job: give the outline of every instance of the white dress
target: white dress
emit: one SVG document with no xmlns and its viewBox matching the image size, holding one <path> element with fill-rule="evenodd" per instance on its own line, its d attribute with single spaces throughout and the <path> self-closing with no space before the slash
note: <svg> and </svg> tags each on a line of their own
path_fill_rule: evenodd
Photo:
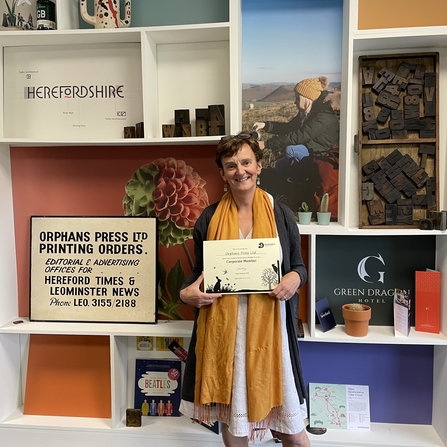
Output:
<svg viewBox="0 0 447 447">
<path fill-rule="evenodd" d="M 248 413 L 246 379 L 246 328 L 248 295 L 239 295 L 237 327 L 234 364 L 233 371 L 233 381 L 231 411 L 229 426 L 229 432 L 235 437 L 251 437 L 252 424 L 248 422 Z M 291 364 L 286 327 L 286 314 L 285 301 L 280 301 L 282 343 L 283 397 L 283 407 L 281 420 L 272 418 L 266 428 L 287 434 L 293 434 L 298 433 L 304 429 L 304 420 L 307 416 L 306 402 L 300 405 L 299 398 L 296 388 Z M 194 420 L 194 403 L 182 400 L 180 406 L 180 412 Z M 255 437 L 262 438 L 268 430 L 256 430 Z M 211 410 L 211 421 L 216 422 L 216 415 Z M 252 231 L 246 237 L 252 238 Z"/>
</svg>

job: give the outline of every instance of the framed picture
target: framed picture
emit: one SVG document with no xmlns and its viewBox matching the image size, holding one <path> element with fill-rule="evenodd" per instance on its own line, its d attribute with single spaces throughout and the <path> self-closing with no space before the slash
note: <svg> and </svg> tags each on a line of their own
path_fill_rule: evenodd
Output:
<svg viewBox="0 0 447 447">
<path fill-rule="evenodd" d="M 30 316 L 31 321 L 111 322 L 118 323 L 157 323 L 156 303 L 157 283 L 156 273 L 157 247 L 156 219 L 147 217 L 55 217 L 31 216 Z"/>
</svg>

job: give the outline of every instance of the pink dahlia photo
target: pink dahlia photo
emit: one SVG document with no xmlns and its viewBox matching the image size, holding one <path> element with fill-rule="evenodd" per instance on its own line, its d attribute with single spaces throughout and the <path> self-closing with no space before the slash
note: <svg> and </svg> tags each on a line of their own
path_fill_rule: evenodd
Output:
<svg viewBox="0 0 447 447">
<path fill-rule="evenodd" d="M 159 158 L 142 166 L 134 172 L 125 187 L 126 194 L 123 200 L 123 208 L 126 216 L 145 216 L 156 217 L 158 221 L 159 240 L 166 248 L 171 245 L 182 244 L 192 237 L 192 232 L 195 222 L 209 202 L 207 193 L 204 187 L 206 183 L 192 167 L 186 164 L 183 160 L 178 160 L 170 158 Z"/>
</svg>

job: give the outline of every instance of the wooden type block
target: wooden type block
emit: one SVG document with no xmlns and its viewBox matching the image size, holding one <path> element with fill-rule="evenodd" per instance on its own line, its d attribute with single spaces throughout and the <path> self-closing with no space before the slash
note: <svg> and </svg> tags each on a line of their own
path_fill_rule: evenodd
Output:
<svg viewBox="0 0 447 447">
<path fill-rule="evenodd" d="M 174 135 L 174 137 L 183 137 L 183 133 L 182 124 L 175 124 Z"/>
<path fill-rule="evenodd" d="M 374 184 L 370 182 L 364 182 L 366 183 L 362 183 L 362 200 L 367 201 L 372 200 L 374 196 Z"/>
<path fill-rule="evenodd" d="M 196 108 L 195 111 L 195 119 L 198 120 L 202 120 L 209 121 L 209 109 L 207 108 Z"/>
<path fill-rule="evenodd" d="M 405 62 L 402 62 L 398 69 L 396 73 L 396 75 L 404 78 L 407 78 L 410 72 L 411 71 L 415 71 L 416 67 L 414 64 L 410 64 Z"/>
<path fill-rule="evenodd" d="M 375 69 L 374 65 L 372 65 L 368 67 L 362 67 L 362 86 L 371 85 L 374 83 L 374 79 Z"/>
<path fill-rule="evenodd" d="M 384 171 L 385 171 L 391 167 L 392 166 L 387 160 L 384 156 L 383 156 L 376 160 L 377 165 Z"/>
<path fill-rule="evenodd" d="M 410 199 L 402 199 L 404 198 L 397 200 L 397 205 L 403 207 L 408 207 L 408 206 L 412 207 L 412 200 Z"/>
<path fill-rule="evenodd" d="M 196 136 L 207 136 L 208 134 L 208 124 L 206 120 L 202 119 L 196 119 Z"/>
<path fill-rule="evenodd" d="M 404 191 L 402 190 L 411 183 L 407 176 L 401 172 L 400 173 L 390 180 L 394 187 L 400 191 Z"/>
<path fill-rule="evenodd" d="M 395 188 L 393 188 L 393 189 L 383 196 L 388 203 L 392 203 L 397 201 L 401 196 L 400 192 Z"/>
<path fill-rule="evenodd" d="M 368 107 L 373 106 L 373 97 L 371 92 L 367 92 L 362 94 L 362 106 L 364 107 Z"/>
<path fill-rule="evenodd" d="M 413 206 L 411 198 L 409 201 L 411 203 L 402 205 L 400 200 L 397 201 L 398 209 L 398 215 L 412 215 L 413 213 Z"/>
<path fill-rule="evenodd" d="M 369 214 L 368 219 L 371 225 L 380 225 L 385 223 L 385 213 L 382 201 L 378 200 L 372 200 L 367 202 L 367 206 Z"/>
<path fill-rule="evenodd" d="M 396 204 L 386 204 L 385 207 L 385 221 L 386 225 L 396 225 L 397 223 L 397 208 L 398 208 Z"/>
<path fill-rule="evenodd" d="M 412 105 L 406 104 L 404 106 L 404 112 L 405 120 L 407 121 L 410 119 L 415 119 L 419 118 L 420 114 L 419 101 L 419 97 L 415 97 L 418 98 L 418 103 L 417 105 L 411 104 Z"/>
<path fill-rule="evenodd" d="M 416 118 L 412 118 L 410 119 L 405 119 L 405 129 L 408 130 L 419 130 L 421 125 L 420 123 L 420 119 Z"/>
<path fill-rule="evenodd" d="M 142 419 L 142 413 L 141 409 L 126 409 L 126 426 L 129 427 L 141 427 Z"/>
<path fill-rule="evenodd" d="M 389 116 L 391 111 L 392 110 L 387 107 L 382 107 L 379 112 L 377 116 L 377 121 L 381 123 L 385 123 Z"/>
<path fill-rule="evenodd" d="M 392 130 L 391 135 L 393 140 L 394 139 L 406 139 L 408 135 L 407 134 L 407 130 L 396 130 L 398 131 Z"/>
<path fill-rule="evenodd" d="M 408 85 L 414 85 L 412 84 L 424 86 L 424 80 L 422 79 L 410 78 L 408 81 Z"/>
<path fill-rule="evenodd" d="M 377 138 L 375 132 L 376 131 L 371 131 L 369 132 L 368 133 L 368 140 L 376 140 Z"/>
<path fill-rule="evenodd" d="M 368 107 L 364 107 L 363 110 L 363 118 L 365 121 L 369 121 L 376 120 L 374 109 L 373 105 Z"/>
<path fill-rule="evenodd" d="M 380 183 L 383 179 L 386 179 L 386 175 L 384 171 L 380 170 L 379 170 L 372 176 L 370 180 L 376 185 Z"/>
<path fill-rule="evenodd" d="M 413 219 L 412 215 L 398 215 L 397 218 L 397 224 L 402 225 L 412 225 L 413 223 Z"/>
<path fill-rule="evenodd" d="M 383 128 L 375 131 L 375 133 L 376 139 L 380 140 L 381 139 L 389 139 L 391 135 L 391 132 L 389 128 Z"/>
<path fill-rule="evenodd" d="M 403 170 L 404 170 L 411 164 L 415 163 L 413 159 L 407 154 L 405 154 L 402 158 L 397 161 L 396 164 L 398 166 Z"/>
<path fill-rule="evenodd" d="M 399 107 L 400 103 L 400 97 L 396 95 L 393 95 L 385 91 L 381 91 L 377 97 L 376 100 L 376 104 L 380 105 L 385 106 L 391 109 L 396 109 Z"/>
<path fill-rule="evenodd" d="M 414 181 L 414 182 L 418 188 L 421 188 L 429 179 L 429 177 L 426 171 L 422 169 L 421 169 L 410 178 Z"/>
<path fill-rule="evenodd" d="M 426 68 L 425 64 L 417 64 L 416 67 L 414 75 L 414 78 L 419 79 L 423 79 L 425 74 L 425 68 Z"/>
<path fill-rule="evenodd" d="M 136 131 L 135 126 L 127 126 L 125 127 L 124 128 L 124 138 L 135 138 L 136 134 Z"/>
<path fill-rule="evenodd" d="M 430 178 L 426 183 L 426 193 L 428 200 L 427 206 L 427 210 L 432 210 L 432 211 L 436 210 L 436 202 L 434 193 L 435 193 L 434 183 Z"/>
<path fill-rule="evenodd" d="M 144 122 L 138 122 L 140 123 L 136 123 L 136 138 L 144 138 Z"/>
<path fill-rule="evenodd" d="M 389 81 L 388 82 L 386 78 L 381 78 L 372 86 L 372 90 L 376 92 L 377 93 L 379 93 L 385 88 Z"/>
<path fill-rule="evenodd" d="M 420 125 L 421 125 L 419 133 L 420 138 L 436 138 L 436 118 L 427 117 L 420 120 Z"/>
<path fill-rule="evenodd" d="M 430 117 L 432 116 L 436 116 L 436 102 L 434 101 L 425 101 L 424 104 L 424 116 Z"/>
<path fill-rule="evenodd" d="M 191 137 L 191 124 L 187 123 L 189 124 L 183 124 L 181 125 L 182 135 L 180 136 L 185 137 Z"/>
<path fill-rule="evenodd" d="M 423 93 L 423 89 L 422 85 L 418 84 L 409 84 L 407 87 L 407 95 L 411 96 L 418 95 L 416 96 L 421 96 Z"/>
<path fill-rule="evenodd" d="M 401 91 L 405 90 L 406 89 L 408 84 L 408 80 L 407 79 L 396 75 L 393 79 L 392 83 L 398 86 Z"/>
<path fill-rule="evenodd" d="M 379 168 L 379 167 L 378 163 L 374 160 L 373 160 L 369 162 L 362 167 L 362 171 L 367 175 L 372 173 L 378 170 Z"/>
<path fill-rule="evenodd" d="M 419 150 L 418 154 L 421 155 L 420 166 L 421 168 L 425 169 L 426 165 L 427 158 L 430 154 L 430 156 L 434 156 L 435 154 L 435 149 L 436 149 L 434 145 L 425 144 L 421 144 L 419 148 Z"/>
<path fill-rule="evenodd" d="M 189 110 L 187 109 L 177 109 L 179 110 L 175 110 L 175 124 L 179 125 L 182 124 L 189 124 L 190 122 L 190 117 Z"/>
<path fill-rule="evenodd" d="M 364 133 L 375 132 L 378 128 L 377 122 L 375 120 L 373 121 L 362 122 L 362 129 Z"/>
<path fill-rule="evenodd" d="M 403 111 L 401 110 L 392 110 L 391 113 L 391 118 L 392 120 L 396 120 L 403 119 Z"/>
<path fill-rule="evenodd" d="M 417 193 L 417 189 L 415 185 L 414 184 L 410 182 L 402 189 L 402 191 L 405 195 L 407 197 L 411 197 Z"/>
<path fill-rule="evenodd" d="M 436 73 L 434 72 L 426 72 L 424 76 L 424 83 L 426 87 L 436 87 Z"/>
<path fill-rule="evenodd" d="M 395 189 L 391 183 L 387 178 L 384 178 L 380 180 L 380 182 L 375 183 L 375 187 L 376 191 L 380 193 L 383 196 L 385 196 L 391 192 Z"/>
<path fill-rule="evenodd" d="M 362 183 L 371 181 L 371 179 L 375 174 L 373 171 L 372 173 L 361 177 L 363 178 L 361 179 Z"/>
<path fill-rule="evenodd" d="M 409 154 L 405 154 L 404 158 L 405 162 L 402 166 L 403 171 L 407 176 L 411 178 L 414 175 L 420 170 L 420 166 L 413 160 Z"/>
<path fill-rule="evenodd" d="M 398 96 L 401 90 L 399 86 L 394 84 L 387 84 L 383 91 L 388 92 L 392 95 Z"/>
<path fill-rule="evenodd" d="M 393 165 L 388 169 L 385 172 L 388 178 L 391 179 L 395 177 L 401 173 L 402 172 L 402 168 L 400 167 L 398 163 L 396 163 Z"/>
<path fill-rule="evenodd" d="M 395 73 L 391 70 L 386 67 L 383 67 L 379 72 L 378 74 L 379 78 L 383 78 L 387 80 L 389 84 L 389 82 L 393 81 L 394 77 L 395 77 Z"/>
<path fill-rule="evenodd" d="M 391 119 L 389 124 L 391 131 L 402 130 L 404 130 L 404 126 L 405 124 L 403 119 Z"/>
<path fill-rule="evenodd" d="M 416 206 L 426 206 L 428 203 L 428 199 L 427 195 L 418 195 L 416 194 L 412 196 L 413 204 Z"/>
<path fill-rule="evenodd" d="M 225 133 L 225 120 L 224 105 L 209 105 L 209 113 L 210 117 L 209 126 L 209 136 L 224 135 Z"/>
<path fill-rule="evenodd" d="M 387 160 L 391 165 L 398 162 L 402 157 L 403 156 L 398 149 L 395 149 L 394 151 L 389 154 L 386 158 Z"/>
<path fill-rule="evenodd" d="M 164 138 L 173 137 L 174 137 L 175 133 L 175 125 L 173 124 L 163 124 L 162 127 L 162 135 Z"/>
</svg>

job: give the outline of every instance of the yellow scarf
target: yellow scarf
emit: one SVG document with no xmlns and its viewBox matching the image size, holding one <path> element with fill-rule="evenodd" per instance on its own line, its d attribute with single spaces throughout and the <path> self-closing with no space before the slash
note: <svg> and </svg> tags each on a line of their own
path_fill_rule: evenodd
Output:
<svg viewBox="0 0 447 447">
<path fill-rule="evenodd" d="M 225 295 L 209 306 L 201 307 L 198 319 L 196 353 L 197 362 L 196 367 L 195 395 L 194 404 L 198 410 L 197 419 L 202 422 L 209 420 L 209 410 L 211 405 L 216 406 L 218 419 L 228 421 L 231 402 L 234 356 L 238 305 L 238 295 Z M 262 422 L 274 416 L 281 417 L 282 397 L 281 327 L 280 302 L 266 294 L 250 294 L 248 299 L 246 353 L 246 368 L 248 403 L 248 419 L 250 423 Z M 226 193 L 220 202 L 209 224 L 207 240 L 239 239 L 238 211 L 231 193 Z M 253 211 L 253 238 L 276 237 L 276 228 L 272 204 L 267 194 L 257 187 L 254 198 Z"/>
</svg>

